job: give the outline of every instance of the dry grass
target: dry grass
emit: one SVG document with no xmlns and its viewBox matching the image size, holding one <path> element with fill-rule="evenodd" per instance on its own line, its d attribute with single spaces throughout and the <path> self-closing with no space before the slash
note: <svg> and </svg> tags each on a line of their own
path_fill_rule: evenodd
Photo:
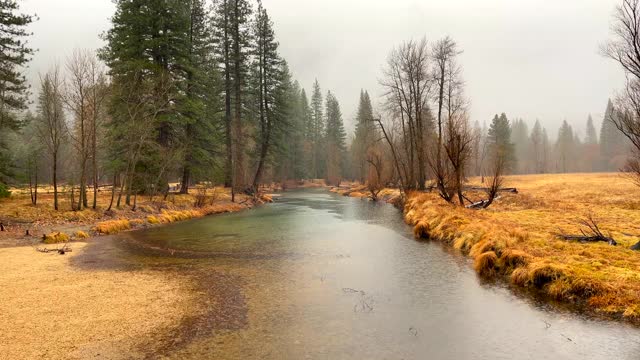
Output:
<svg viewBox="0 0 640 360">
<path fill-rule="evenodd" d="M 95 231 L 101 234 L 109 235 L 118 233 L 122 231 L 127 230 L 131 228 L 131 222 L 127 219 L 122 219 L 118 220 L 113 220 L 101 222 L 97 223 L 95 227 Z"/>
<path fill-rule="evenodd" d="M 56 244 L 69 242 L 70 238 L 67 234 L 60 232 L 56 232 L 45 235 L 43 241 L 46 244 Z"/>
<path fill-rule="evenodd" d="M 140 344 L 151 336 L 166 332 L 178 325 L 195 301 L 185 282 L 166 273 L 144 272 L 89 271 L 76 269 L 69 265 L 70 259 L 82 252 L 86 244 L 78 243 L 72 245 L 74 252 L 63 256 L 39 253 L 28 247 L 0 249 L 0 286 L 3 290 L 0 305 L 0 323 L 2 327 L 2 340 L 0 344 L 0 359 L 84 359 L 91 358 L 120 359 L 141 358 L 145 355 L 137 353 Z"/>
<path fill-rule="evenodd" d="M 414 226 L 415 237 L 441 240 L 473 257 L 476 271 L 486 276 L 502 275 L 508 277 L 514 284 L 538 288 L 556 299 L 573 302 L 585 302 L 598 311 L 640 320 L 640 253 L 628 249 L 640 239 L 640 201 L 636 195 L 640 189 L 617 174 L 571 174 L 563 175 L 508 176 L 506 186 L 517 187 L 520 193 L 504 195 L 490 209 L 479 211 L 464 209 L 446 204 L 434 193 L 415 193 L 409 195 L 405 209 L 405 220 Z M 621 244 L 615 248 L 604 243 L 585 244 L 560 240 L 555 235 L 560 231 L 580 234 L 577 220 L 590 213 L 599 220 L 603 232 L 609 233 Z"/>
<path fill-rule="evenodd" d="M 189 194 L 171 194 L 165 199 L 157 196 L 152 199 L 143 196 L 138 197 L 135 211 L 129 206 L 124 205 L 118 208 L 114 205 L 110 211 L 106 211 L 110 201 L 110 191 L 101 191 L 98 195 L 97 209 L 87 209 L 80 211 L 72 211 L 69 199 L 61 196 L 59 200 L 59 212 L 53 208 L 53 195 L 43 190 L 39 193 L 39 203 L 36 207 L 32 205 L 28 192 L 18 189 L 12 189 L 14 195 L 10 198 L 0 200 L 0 217 L 13 233 L 13 238 L 21 235 L 28 229 L 34 234 L 44 234 L 56 232 L 61 226 L 72 233 L 79 228 L 84 229 L 92 228 L 96 232 L 100 234 L 112 234 L 149 224 L 165 224 L 220 213 L 240 211 L 254 205 L 251 198 L 242 194 L 236 195 L 236 203 L 231 202 L 230 189 L 208 189 L 208 194 L 215 195 L 215 201 L 204 207 L 194 208 L 197 190 Z M 257 203 L 262 203 L 274 201 L 269 195 L 263 195 Z M 0 238 L 0 245 L 11 243 L 11 239 Z M 75 234 L 74 239 L 84 239 L 84 236 Z M 89 191 L 89 200 L 93 194 Z"/>
</svg>

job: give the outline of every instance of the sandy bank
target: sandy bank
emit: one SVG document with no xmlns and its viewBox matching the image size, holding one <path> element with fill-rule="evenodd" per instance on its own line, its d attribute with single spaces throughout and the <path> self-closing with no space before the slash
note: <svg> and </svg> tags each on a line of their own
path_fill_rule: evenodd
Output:
<svg viewBox="0 0 640 360">
<path fill-rule="evenodd" d="M 84 251 L 87 243 L 72 243 L 73 252 L 63 255 L 38 253 L 31 247 L 0 248 L 0 331 L 3 340 L 0 344 L 0 357 L 8 359 L 91 359 L 98 358 L 109 359 L 140 358 L 150 349 L 141 348 L 143 344 L 177 327 L 194 301 L 187 288 L 188 284 L 170 273 L 145 271 L 80 270 L 70 265 L 71 259 Z"/>
</svg>

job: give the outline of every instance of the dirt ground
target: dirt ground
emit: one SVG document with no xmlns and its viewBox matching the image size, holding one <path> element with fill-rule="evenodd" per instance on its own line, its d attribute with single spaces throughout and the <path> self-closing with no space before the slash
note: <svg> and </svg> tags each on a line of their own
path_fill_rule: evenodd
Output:
<svg viewBox="0 0 640 360">
<path fill-rule="evenodd" d="M 188 288 L 189 284 L 178 276 L 167 272 L 100 270 L 78 269 L 71 265 L 72 259 L 84 251 L 87 243 L 71 243 L 72 252 L 64 255 L 39 253 L 32 247 L 0 248 L 0 287 L 1 291 L 0 312 L 0 331 L 3 339 L 0 343 L 0 359 L 118 359 L 141 358 L 146 350 L 140 347 L 152 338 L 168 332 L 179 324 L 188 313 L 194 300 Z"/>
</svg>

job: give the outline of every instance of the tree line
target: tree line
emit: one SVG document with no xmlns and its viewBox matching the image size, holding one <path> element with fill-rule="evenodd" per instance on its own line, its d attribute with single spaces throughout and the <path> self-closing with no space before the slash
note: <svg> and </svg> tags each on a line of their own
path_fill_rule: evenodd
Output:
<svg viewBox="0 0 640 360">
<path fill-rule="evenodd" d="M 257 194 L 260 184 L 307 178 L 322 178 L 334 183 L 341 182 L 346 165 L 346 138 L 339 101 L 330 91 L 324 95 L 316 79 L 310 102 L 305 91 L 294 78 L 279 51 L 272 20 L 260 1 L 237 0 L 191 1 L 163 0 L 117 1 L 111 28 L 103 35 L 106 45 L 97 51 L 77 50 L 61 65 L 56 65 L 40 76 L 35 113 L 27 111 L 29 90 L 22 72 L 33 54 L 26 41 L 30 34 L 25 30 L 34 17 L 20 14 L 17 1 L 1 2 L 4 42 L 14 46 L 14 57 L 5 57 L 0 65 L 6 77 L 2 83 L 0 116 L 1 139 L 0 185 L 29 183 L 33 203 L 37 204 L 39 183 L 53 184 L 54 208 L 59 208 L 59 192 L 69 196 L 73 209 L 96 208 L 99 184 L 111 184 L 111 198 L 107 209 L 124 204 L 135 207 L 137 195 L 166 196 L 172 190 L 187 193 L 194 184 L 221 184 L 232 189 L 232 198 L 238 192 Z M 178 188 L 170 189 L 171 182 L 179 183 Z"/>
</svg>

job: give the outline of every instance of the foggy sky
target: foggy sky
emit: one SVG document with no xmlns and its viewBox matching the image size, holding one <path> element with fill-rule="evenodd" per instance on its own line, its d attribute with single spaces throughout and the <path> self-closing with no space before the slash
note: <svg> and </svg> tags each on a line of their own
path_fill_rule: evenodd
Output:
<svg viewBox="0 0 640 360">
<path fill-rule="evenodd" d="M 295 77 L 309 93 L 314 79 L 318 79 L 324 92 L 331 90 L 339 98 L 347 128 L 351 129 L 361 87 L 367 89 L 376 103 L 381 92 L 378 82 L 389 51 L 401 42 L 425 36 L 431 42 L 448 35 L 456 40 L 463 51 L 459 62 L 463 65 L 467 96 L 471 99 L 471 120 L 489 123 L 495 113 L 506 112 L 510 119 L 523 118 L 532 125 L 537 118 L 547 127 L 553 139 L 561 121 L 567 119 L 582 135 L 588 114 L 592 114 L 597 126 L 601 123 L 607 100 L 623 85 L 624 75 L 617 65 L 599 54 L 599 46 L 609 38 L 611 17 L 618 0 L 324 0 L 320 1 L 286 0 L 262 0 L 274 21 L 282 55 L 286 58 Z M 115 8 L 110 0 L 24 0 L 22 7 L 25 12 L 38 14 L 40 20 L 32 25 L 32 46 L 39 49 L 29 70 L 29 77 L 35 85 L 40 71 L 44 72 L 54 61 L 63 62 L 75 47 L 95 49 L 103 45 L 98 35 L 109 28 L 109 19 Z"/>
</svg>

